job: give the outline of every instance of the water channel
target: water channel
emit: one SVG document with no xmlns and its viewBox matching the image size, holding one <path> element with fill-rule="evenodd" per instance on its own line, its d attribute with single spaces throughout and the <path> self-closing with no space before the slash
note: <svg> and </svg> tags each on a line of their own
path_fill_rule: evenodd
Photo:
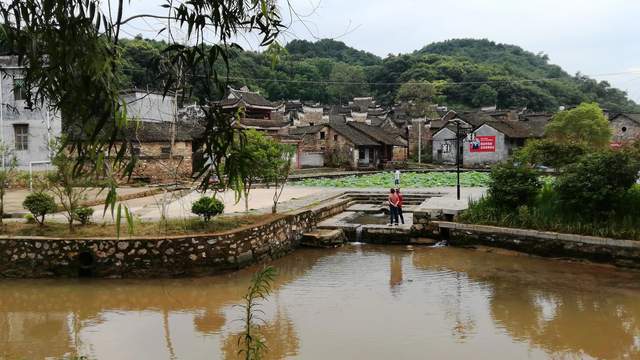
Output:
<svg viewBox="0 0 640 360">
<path fill-rule="evenodd" d="M 494 252 L 449 248 L 416 248 L 412 250 L 398 246 L 349 245 L 341 249 L 325 250 L 302 249 L 273 263 L 279 270 L 274 292 L 265 304 L 263 333 L 269 347 L 266 359 L 296 358 L 311 359 L 547 359 L 640 359 L 640 273 L 599 266 L 541 259 Z M 0 280 L 0 359 L 56 359 L 78 354 L 94 359 L 224 359 L 237 357 L 237 335 L 241 328 L 239 304 L 255 267 L 235 273 L 205 278 L 150 280 Z"/>
</svg>

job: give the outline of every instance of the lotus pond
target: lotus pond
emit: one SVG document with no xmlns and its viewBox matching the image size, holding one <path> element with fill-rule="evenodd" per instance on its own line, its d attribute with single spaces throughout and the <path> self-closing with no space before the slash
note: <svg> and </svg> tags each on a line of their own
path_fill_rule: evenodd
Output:
<svg viewBox="0 0 640 360">
<path fill-rule="evenodd" d="M 307 179 L 290 183 L 293 185 L 306 186 L 349 188 L 367 188 L 380 187 L 387 188 L 394 187 L 394 174 L 391 172 L 386 172 L 367 175 L 363 175 L 359 176 L 355 175 L 336 178 L 319 178 Z M 456 185 L 456 172 L 441 172 L 425 173 L 407 172 L 401 174 L 401 180 L 400 187 L 407 188 L 440 187 Z M 464 172 L 460 174 L 461 186 L 466 187 L 484 187 L 488 186 L 490 174 L 481 172 Z"/>
</svg>

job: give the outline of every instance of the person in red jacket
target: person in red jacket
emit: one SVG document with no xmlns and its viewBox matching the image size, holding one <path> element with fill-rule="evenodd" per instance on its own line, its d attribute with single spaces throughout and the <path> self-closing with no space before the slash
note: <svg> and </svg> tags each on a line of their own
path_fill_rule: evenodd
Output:
<svg viewBox="0 0 640 360">
<path fill-rule="evenodd" d="M 399 200 L 398 197 L 395 192 L 395 189 L 391 188 L 390 191 L 388 198 L 389 209 L 390 221 L 389 225 L 391 226 L 394 225 L 398 225 L 398 204 Z"/>
<path fill-rule="evenodd" d="M 400 188 L 396 188 L 396 194 L 398 198 L 397 214 L 400 220 L 403 225 L 405 224 L 403 216 L 402 205 L 403 207 L 403 196 L 400 191 Z M 397 219 L 396 222 L 397 224 Z"/>
</svg>

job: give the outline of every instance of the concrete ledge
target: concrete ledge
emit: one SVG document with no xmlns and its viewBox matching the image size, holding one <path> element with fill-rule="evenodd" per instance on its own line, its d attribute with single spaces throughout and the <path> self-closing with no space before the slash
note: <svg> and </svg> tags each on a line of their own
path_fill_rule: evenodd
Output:
<svg viewBox="0 0 640 360">
<path fill-rule="evenodd" d="M 640 249 L 640 241 L 628 240 L 590 236 L 574 234 L 559 233 L 534 230 L 515 228 L 509 228 L 485 225 L 467 224 L 453 222 L 437 221 L 433 221 L 432 223 L 442 228 L 491 234 L 503 234 L 518 237 L 536 238 L 542 240 L 556 240 L 597 245 L 614 246 Z"/>
<path fill-rule="evenodd" d="M 453 246 L 483 245 L 509 249 L 547 257 L 586 259 L 591 261 L 612 264 L 623 267 L 640 268 L 640 241 L 607 238 L 523 229 L 518 229 L 484 225 L 466 224 L 442 221 L 434 221 L 428 225 L 433 228 L 433 233 L 437 233 L 448 241 Z"/>
</svg>

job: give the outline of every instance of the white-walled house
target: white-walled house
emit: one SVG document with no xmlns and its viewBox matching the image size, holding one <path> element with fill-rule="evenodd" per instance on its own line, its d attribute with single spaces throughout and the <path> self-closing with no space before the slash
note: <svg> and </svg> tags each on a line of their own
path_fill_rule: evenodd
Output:
<svg viewBox="0 0 640 360">
<path fill-rule="evenodd" d="M 176 100 L 172 92 L 165 95 L 157 92 L 135 89 L 121 92 L 122 99 L 127 103 L 127 118 L 143 122 L 173 122 L 176 115 Z"/>
<path fill-rule="evenodd" d="M 51 155 L 50 146 L 50 141 L 60 136 L 61 132 L 61 119 L 59 114 L 50 112 L 46 100 L 38 109 L 30 110 L 25 108 L 26 104 L 22 82 L 25 67 L 18 64 L 18 58 L 14 56 L 0 56 L 1 85 L 0 90 L 0 140 L 17 159 L 17 164 L 20 169 L 28 169 L 31 164 L 34 170 L 41 170 L 52 167 L 49 163 Z M 0 159 L 0 165 L 7 164 L 10 158 Z"/>
</svg>

